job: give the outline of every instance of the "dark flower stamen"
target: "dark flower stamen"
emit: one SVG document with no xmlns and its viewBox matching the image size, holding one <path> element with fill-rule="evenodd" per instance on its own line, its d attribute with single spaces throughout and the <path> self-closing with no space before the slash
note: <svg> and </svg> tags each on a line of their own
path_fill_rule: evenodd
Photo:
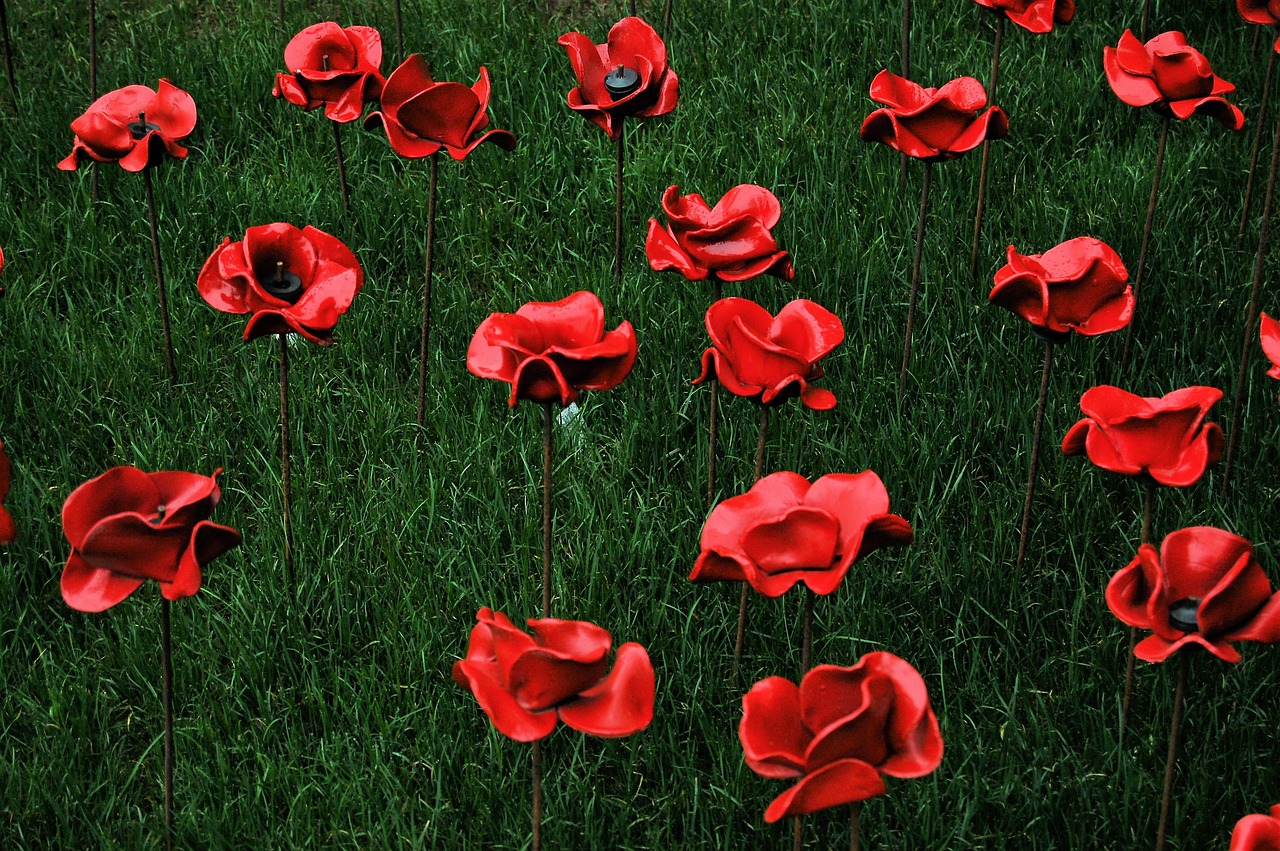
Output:
<svg viewBox="0 0 1280 851">
<path fill-rule="evenodd" d="M 1201 600 L 1194 598 L 1184 598 L 1170 605 L 1169 610 L 1169 623 L 1174 628 L 1189 633 L 1199 633 L 1199 627 L 1196 615 L 1201 604 Z"/>
<path fill-rule="evenodd" d="M 284 261 L 277 261 L 275 271 L 273 276 L 261 282 L 267 293 L 276 298 L 294 304 L 300 299 L 303 290 L 301 277 L 284 270 Z"/>
<path fill-rule="evenodd" d="M 161 130 L 160 126 L 147 121 L 145 112 L 138 113 L 138 120 L 127 125 L 131 135 L 134 140 L 142 140 L 148 133 Z"/>
<path fill-rule="evenodd" d="M 640 86 L 640 77 L 637 71 L 620 63 L 615 70 L 606 76 L 604 82 L 606 90 L 615 100 L 620 99 L 634 92 Z"/>
</svg>

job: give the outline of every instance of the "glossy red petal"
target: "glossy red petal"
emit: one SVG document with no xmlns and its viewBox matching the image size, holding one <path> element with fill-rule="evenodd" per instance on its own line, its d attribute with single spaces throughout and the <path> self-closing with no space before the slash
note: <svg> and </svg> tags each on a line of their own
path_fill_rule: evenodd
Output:
<svg viewBox="0 0 1280 851">
<path fill-rule="evenodd" d="M 480 105 L 474 92 L 468 87 L 458 83 L 448 82 L 433 85 L 401 105 L 396 113 L 397 121 L 411 134 L 457 148 L 465 147 L 471 127 L 480 111 Z"/>
<path fill-rule="evenodd" d="M 101 612 L 121 602 L 141 586 L 143 579 L 117 574 L 111 571 L 92 566 L 73 550 L 61 576 L 60 586 L 63 599 L 71 608 L 85 612 Z"/>
<path fill-rule="evenodd" d="M 1280 804 L 1271 808 L 1270 815 L 1253 814 L 1245 816 L 1237 822 L 1233 830 L 1228 851 L 1280 851 Z M 1245 0 L 1240 0 L 1241 6 Z"/>
<path fill-rule="evenodd" d="M 844 340 L 845 330 L 842 322 L 837 316 L 818 304 L 804 299 L 797 299 L 785 305 L 770 325 L 769 338 L 780 346 L 794 352 L 806 361 L 816 362 L 828 354 Z"/>
<path fill-rule="evenodd" d="M 741 184 L 732 188 L 725 194 L 711 211 L 709 224 L 714 225 L 722 222 L 731 221 L 744 216 L 757 220 L 767 229 L 771 229 L 777 225 L 781 216 L 781 204 L 775 195 L 765 188 L 752 184 Z"/>
<path fill-rule="evenodd" d="M 1156 549 L 1151 544 L 1141 544 L 1138 553 L 1128 565 L 1119 571 L 1109 580 L 1105 593 L 1106 603 L 1113 615 L 1126 625 L 1139 628 L 1150 629 L 1152 620 L 1150 614 L 1152 598 L 1161 592 L 1163 585 L 1163 577 Z"/>
<path fill-rule="evenodd" d="M 587 291 L 578 291 L 556 302 L 530 302 L 519 308 L 516 314 L 535 324 L 541 332 L 546 348 L 557 346 L 570 348 L 593 344 L 601 341 L 605 325 L 603 304 L 594 293 Z"/>
<path fill-rule="evenodd" d="M 1261 344 L 1264 353 L 1271 365 L 1267 373 L 1270 377 L 1280 379 L 1280 323 L 1263 312 L 1261 316 L 1260 333 Z"/>
<path fill-rule="evenodd" d="M 775 676 L 756 682 L 742 699 L 743 715 L 737 730 L 747 765 L 756 773 L 768 778 L 785 779 L 802 776 L 804 772 L 804 756 L 813 734 L 803 726 L 801 719 L 799 687 L 784 678 Z"/>
<path fill-rule="evenodd" d="M 64 533 L 73 548 L 78 548 L 101 519 L 117 515 L 131 513 L 148 517 L 154 515 L 158 502 L 157 488 L 149 475 L 134 467 L 118 466 L 78 486 L 68 497 L 63 506 L 62 515 Z"/>
<path fill-rule="evenodd" d="M 206 260 L 197 278 L 197 288 L 203 299 L 211 306 L 219 311 L 242 315 L 250 310 L 245 301 L 246 294 L 243 280 L 239 278 L 228 278 L 221 273 L 219 256 L 233 244 L 228 236 L 222 243 Z M 229 249 L 234 252 L 238 251 L 239 247 Z"/>
<path fill-rule="evenodd" d="M 646 240 L 646 255 L 651 268 L 656 271 L 663 271 L 667 269 L 674 269 L 679 272 L 687 279 L 693 281 L 705 280 L 709 273 L 709 269 L 696 263 L 680 246 L 674 237 L 660 225 L 656 219 L 650 219 Z"/>
<path fill-rule="evenodd" d="M 557 715 L 555 710 L 532 712 L 522 707 L 491 675 L 491 668 L 465 660 L 454 662 L 453 675 L 455 680 L 469 689 L 495 728 L 504 735 L 516 741 L 526 742 L 538 740 L 550 734 L 556 725 Z"/>
<path fill-rule="evenodd" d="M 771 802 L 765 813 L 765 822 L 772 823 L 784 818 L 806 815 L 826 809 L 868 799 L 886 793 L 884 782 L 874 767 L 858 759 L 845 759 L 828 765 L 802 778 L 798 783 Z"/>
<path fill-rule="evenodd" d="M 571 728 L 590 735 L 605 737 L 619 737 L 631 735 L 647 727 L 653 720 L 655 689 L 655 676 L 647 651 L 639 644 L 628 642 L 619 647 L 613 668 L 605 679 L 559 709 L 560 718 Z"/>
</svg>

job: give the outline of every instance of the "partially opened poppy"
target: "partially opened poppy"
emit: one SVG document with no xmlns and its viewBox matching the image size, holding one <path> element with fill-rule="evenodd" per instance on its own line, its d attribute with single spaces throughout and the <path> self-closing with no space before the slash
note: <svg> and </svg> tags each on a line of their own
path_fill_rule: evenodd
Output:
<svg viewBox="0 0 1280 851">
<path fill-rule="evenodd" d="M 1075 11 L 1074 0 L 974 0 L 980 5 L 1006 16 L 1010 22 L 1032 33 L 1042 34 L 1051 32 L 1055 24 L 1067 24 L 1073 19 Z"/>
<path fill-rule="evenodd" d="M 1247 815 L 1237 822 L 1233 831 L 1229 851 L 1280 851 L 1280 803 L 1271 807 L 1269 815 L 1261 814 Z"/>
<path fill-rule="evenodd" d="M 655 117 L 671 112 L 676 107 L 678 96 L 678 78 L 668 65 L 665 43 L 653 28 L 639 17 L 626 17 L 612 27 L 606 43 L 598 45 L 582 33 L 572 32 L 560 36 L 558 42 L 565 50 L 579 84 L 568 93 L 568 105 L 603 130 L 614 140 L 621 131 L 621 122 L 626 116 Z"/>
<path fill-rule="evenodd" d="M 713 509 L 702 531 L 700 552 L 689 578 L 694 581 L 747 581 L 758 593 L 775 598 L 801 582 L 818 595 L 832 594 L 856 561 L 882 547 L 909 545 L 914 533 L 908 521 L 889 512 L 889 496 L 882 481 L 873 470 L 855 474 L 828 474 L 811 483 L 797 473 L 782 471 L 760 478 L 747 493 L 724 500 Z"/>
<path fill-rule="evenodd" d="M 11 469 L 9 460 L 4 451 L 3 443 L 0 441 L 0 545 L 11 543 L 16 539 L 16 529 L 13 519 L 5 507 L 4 502 L 8 495 L 10 488 Z"/>
<path fill-rule="evenodd" d="M 483 132 L 490 122 L 487 111 L 491 88 L 487 68 L 481 67 L 477 82 L 469 88 L 458 83 L 433 81 L 425 61 L 419 54 L 412 54 L 388 77 L 382 93 L 379 111 L 372 112 L 365 120 L 366 129 L 384 128 L 393 151 L 406 158 L 420 158 L 433 155 L 443 147 L 454 160 L 461 161 L 484 142 L 491 142 L 508 151 L 515 148 L 515 138 L 509 131 L 495 129 Z"/>
<path fill-rule="evenodd" d="M 1260 337 L 1263 350 L 1271 365 L 1267 373 L 1272 378 L 1280 379 L 1280 323 L 1262 311 L 1260 318 Z"/>
<path fill-rule="evenodd" d="M 186 158 L 188 150 L 180 144 L 194 129 L 197 119 L 195 103 L 189 94 L 161 78 L 157 90 L 141 85 L 132 85 L 106 93 L 93 102 L 87 111 L 70 124 L 75 136 L 72 152 L 57 165 L 60 170 L 75 170 L 81 161 L 118 162 L 126 171 L 137 172 L 160 163 L 166 154 L 179 159 Z"/>
<path fill-rule="evenodd" d="M 242 543 L 237 530 L 207 520 L 220 498 L 217 478 L 221 469 L 208 476 L 178 471 L 147 473 L 133 467 L 116 467 L 79 486 L 67 499 L 62 511 L 64 533 L 73 548 L 61 578 L 62 596 L 69 606 L 83 612 L 101 612 L 124 600 L 148 579 L 157 580 L 164 599 L 176 600 L 195 595 L 202 583 L 202 568 L 211 560 Z"/>
<path fill-rule="evenodd" d="M 699 194 L 679 195 L 678 186 L 670 186 L 664 193 L 661 203 L 669 221 L 665 230 L 656 219 L 650 219 L 645 251 L 651 267 L 656 271 L 675 269 L 690 281 L 700 281 L 712 277 L 724 281 L 743 281 L 766 273 L 790 281 L 795 273 L 787 251 L 782 250 L 771 232 L 781 217 L 781 206 L 774 193 L 753 184 L 743 184 L 730 189 L 712 209 Z"/>
<path fill-rule="evenodd" d="M 326 116 L 335 122 L 346 123 L 359 119 L 366 102 L 376 100 L 382 91 L 384 81 L 380 71 L 382 48 L 380 33 L 372 27 L 360 26 L 342 27 L 335 22 L 322 22 L 307 27 L 293 37 L 285 48 L 284 57 L 289 74 L 277 74 L 272 94 L 308 111 L 324 105 Z"/>
<path fill-rule="evenodd" d="M 1147 474 L 1160 484 L 1178 487 L 1188 486 L 1198 481 L 1208 466 L 1222 458 L 1223 432 L 1217 424 L 1206 422 L 1209 410 L 1222 396 L 1222 392 L 1213 387 L 1195 386 L 1181 389 L 1160 397 L 1141 397 L 1113 386 L 1101 385 L 1090 389 L 1081 396 L 1080 405 L 1085 417 L 1072 426 L 1063 439 L 1062 450 L 1067 456 L 1086 452 L 1091 462 L 1106 470 L 1132 476 Z"/>
<path fill-rule="evenodd" d="M 829 410 L 836 405 L 836 397 L 831 391 L 812 386 L 811 382 L 825 375 L 818 362 L 844 340 L 844 329 L 841 319 L 812 301 L 797 299 L 784 306 L 776 318 L 755 302 L 741 298 L 726 298 L 713 303 L 706 312 L 705 324 L 713 345 L 703 353 L 702 372 L 692 383 L 696 385 L 713 377 L 728 391 L 766 405 L 775 405 L 798 396 L 804 405 L 815 410 Z"/>
<path fill-rule="evenodd" d="M 1248 540 L 1221 529 L 1203 526 L 1180 529 L 1165 537 L 1158 552 L 1151 544 L 1142 544 L 1132 562 L 1109 580 L 1105 600 L 1113 614 L 1127 625 L 1154 632 L 1134 648 L 1135 657 L 1148 662 L 1163 662 L 1183 647 L 1198 646 L 1230 664 L 1241 660 L 1231 641 L 1280 642 L 1280 591 L 1274 591 Z"/>
<path fill-rule="evenodd" d="M 882 775 L 899 778 L 921 777 L 934 771 L 941 762 L 944 745 L 923 678 L 908 662 L 888 652 L 878 651 L 866 655 L 850 668 L 821 664 L 805 674 L 799 686 L 777 675 L 756 683 L 743 698 L 743 715 L 738 732 L 748 767 L 765 778 L 797 780 L 796 784 L 774 799 L 763 814 L 767 823 L 877 797 L 887 791 Z"/>
<path fill-rule="evenodd" d="M 1235 90 L 1233 84 L 1217 76 L 1203 54 L 1189 45 L 1181 32 L 1171 31 L 1159 34 L 1144 44 L 1126 28 L 1116 48 L 1104 47 L 1103 63 L 1108 81 L 1113 91 L 1122 102 L 1135 107 L 1152 107 L 1158 114 L 1186 119 L 1195 114 L 1210 115 L 1232 130 L 1241 130 L 1245 119 L 1241 110 L 1226 100 L 1225 95 Z"/>
<path fill-rule="evenodd" d="M 508 403 L 512 407 L 520 400 L 567 405 L 577 399 L 581 390 L 607 390 L 617 386 L 630 372 L 638 352 L 633 325 L 625 321 L 612 331 L 605 331 L 604 307 L 597 295 L 582 290 L 556 302 L 529 302 L 513 314 L 493 313 L 478 326 L 467 350 L 467 368 L 472 374 L 509 383 L 512 387 Z"/>
<path fill-rule="evenodd" d="M 999 107 L 987 108 L 987 95 L 982 83 L 971 77 L 955 78 L 940 88 L 927 88 L 883 69 L 871 82 L 870 97 L 884 106 L 867 116 L 860 130 L 862 140 L 882 143 L 911 157 L 928 161 L 941 161 L 955 158 L 981 145 L 984 140 L 1004 138 L 1008 131 L 1008 118 Z"/>
<path fill-rule="evenodd" d="M 527 620 L 532 636 L 516 627 L 507 617 L 486 607 L 477 612 L 477 624 L 471 632 L 466 657 L 453 665 L 453 679 L 470 690 L 499 733 L 517 741 L 535 741 L 550 734 L 559 720 L 579 732 L 602 737 L 624 737 L 648 727 L 653 718 L 655 675 L 646 649 L 632 641 L 618 647 L 611 671 L 607 661 L 612 639 L 606 630 L 588 622 L 544 618 Z"/>
<path fill-rule="evenodd" d="M 251 314 L 244 333 L 245 341 L 266 335 L 296 332 L 318 345 L 331 345 L 336 324 L 364 283 L 364 273 L 353 253 L 340 240 L 309 225 L 300 229 L 286 222 L 248 228 L 242 241 L 233 242 L 227 237 L 206 261 L 196 282 L 201 295 L 214 309 L 235 314 Z"/>
<path fill-rule="evenodd" d="M 1103 242 L 1089 237 L 1078 237 L 1060 244 L 1042 254 L 1022 255 L 1012 246 L 1008 247 L 1007 264 L 995 273 L 995 285 L 989 296 L 990 302 L 1024 318 L 1041 335 L 1056 340 L 1064 339 L 1072 332 L 1088 336 L 1113 332 L 1126 326 L 1132 317 L 1134 302 L 1132 290 L 1128 285 L 1128 273 L 1118 254 Z"/>
</svg>

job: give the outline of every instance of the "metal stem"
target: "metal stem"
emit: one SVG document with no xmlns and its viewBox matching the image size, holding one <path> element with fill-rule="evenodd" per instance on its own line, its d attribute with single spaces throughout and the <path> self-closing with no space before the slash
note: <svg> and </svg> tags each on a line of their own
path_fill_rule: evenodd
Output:
<svg viewBox="0 0 1280 851">
<path fill-rule="evenodd" d="M 904 398 L 905 386 L 910 359 L 917 297 L 919 287 L 922 252 L 931 179 L 932 162 L 925 161 L 916 235 L 908 310 L 905 326 L 903 356 L 898 388 L 897 401 L 900 409 Z"/>
<path fill-rule="evenodd" d="M 663 24 L 661 34 L 661 38 L 665 41 L 669 36 L 673 5 L 673 0 L 666 0 L 663 18 Z"/>
<path fill-rule="evenodd" d="M 1122 705 L 1121 725 L 1119 743 L 1122 748 L 1131 706 L 1134 687 L 1135 663 L 1134 651 L 1138 642 L 1138 633 L 1136 627 L 1130 627 L 1128 635 L 1128 648 Z M 1146 544 L 1150 542 L 1154 501 L 1155 484 L 1152 480 L 1145 482 L 1143 496 L 1143 515 L 1141 535 L 1141 543 Z"/>
<path fill-rule="evenodd" d="M 543 521 L 542 525 L 543 541 L 542 609 L 544 618 L 549 616 L 551 596 L 552 542 L 552 473 L 553 455 L 552 432 L 552 403 L 544 403 L 543 408 L 544 439 L 543 444 Z"/>
<path fill-rule="evenodd" d="M 805 590 L 802 631 L 802 651 L 801 678 L 810 669 L 812 657 L 812 640 L 815 594 L 812 590 L 806 586 Z"/>
<path fill-rule="evenodd" d="M 991 145 L 991 139 L 985 139 L 983 143 L 971 255 L 970 272 L 971 277 L 975 275 L 979 250 L 981 229 L 984 215 L 985 199 L 989 175 L 989 164 Z M 997 20 L 993 45 L 992 65 L 987 95 L 989 105 L 994 101 L 998 78 L 1000 54 L 1007 16 L 1001 11 Z"/>
<path fill-rule="evenodd" d="M 1045 356 L 1041 376 L 1033 433 L 1033 440 L 1023 510 L 1018 551 L 1016 561 L 1016 570 L 1020 572 L 1024 563 L 1029 535 L 1029 525 L 1037 472 L 1043 425 L 1052 366 L 1054 343 L 1046 340 L 1045 345 Z"/>
<path fill-rule="evenodd" d="M 286 333 L 278 334 L 281 435 L 281 449 L 282 515 L 284 534 L 284 554 L 287 583 L 294 587 L 293 554 L 293 541 L 291 521 L 291 492 L 290 449 L 291 443 L 289 418 L 288 369 L 288 342 Z"/>
<path fill-rule="evenodd" d="M 744 645 L 748 595 L 750 584 L 744 581 L 741 585 L 740 601 L 734 654 L 733 675 L 736 676 Z M 762 405 L 759 421 L 758 436 L 755 458 L 754 475 L 753 483 L 761 479 L 765 451 L 769 414 L 769 407 Z"/>
<path fill-rule="evenodd" d="M 156 205 L 152 183 L 150 166 L 143 170 L 144 186 L 148 211 L 154 272 L 158 288 L 166 369 L 170 385 L 177 385 L 178 379 L 172 343 L 167 296 L 167 291 L 163 274 L 158 229 Z"/>
<path fill-rule="evenodd" d="M 166 847 L 172 851 L 174 838 L 173 819 L 174 722 L 172 690 L 173 684 L 171 649 L 170 601 L 162 596 L 160 617 L 161 639 L 162 693 L 164 732 L 163 756 L 164 762 L 164 812 L 166 835 Z"/>
<path fill-rule="evenodd" d="M 625 118 L 618 117 L 618 133 L 616 143 L 616 185 L 615 208 L 615 279 L 617 286 L 621 287 L 623 276 L 623 256 L 624 250 L 623 227 L 623 192 L 624 170 L 624 142 Z"/>
<path fill-rule="evenodd" d="M 532 847 L 533 851 L 540 851 L 542 844 L 542 807 L 543 803 L 542 784 L 542 739 L 533 741 L 532 752 Z"/>
<path fill-rule="evenodd" d="M 1168 823 L 1174 772 L 1179 742 L 1180 727 L 1183 716 L 1185 695 L 1190 663 L 1190 653 L 1186 648 L 1179 652 L 1179 666 L 1175 688 L 1173 717 L 1171 722 L 1162 795 L 1161 807 L 1155 844 L 1155 851 L 1163 851 Z"/>
<path fill-rule="evenodd" d="M 89 0 L 88 7 L 89 70 L 90 96 L 91 103 L 97 100 L 97 86 L 96 61 L 97 45 L 96 22 L 96 0 Z M 96 161 L 91 166 L 91 200 L 96 201 L 98 197 L 99 165 Z"/>
<path fill-rule="evenodd" d="M 420 337 L 419 366 L 419 381 L 417 405 L 418 440 L 422 440 L 425 412 L 425 396 L 428 373 L 428 349 L 430 328 L 433 260 L 435 236 L 438 169 L 437 155 L 429 156 L 429 182 L 423 299 L 423 308 Z"/>
<path fill-rule="evenodd" d="M 860 820 L 862 808 L 862 801 L 857 801 L 851 804 L 850 829 L 850 851 L 860 851 Z"/>
<path fill-rule="evenodd" d="M 1250 164 L 1240 219 L 1238 225 L 1238 239 L 1243 237 L 1247 224 L 1256 171 L 1264 129 L 1270 91 L 1277 54 L 1274 50 L 1270 50 L 1265 74 L 1256 130 L 1250 157 Z M 1261 29 L 1256 27 L 1255 35 Z"/>
<path fill-rule="evenodd" d="M 1241 352 L 1233 398 L 1232 418 L 1228 434 L 1228 443 L 1225 455 L 1221 496 L 1225 501 L 1230 491 L 1230 481 L 1241 430 L 1250 356 L 1258 336 L 1259 307 L 1258 302 L 1269 245 L 1269 228 L 1273 210 L 1274 194 L 1278 168 L 1280 164 L 1280 120 L 1277 120 L 1273 141 L 1257 250 L 1255 256 L 1250 293 L 1242 337 Z"/>
<path fill-rule="evenodd" d="M 344 158 L 340 135 L 340 127 L 338 122 L 331 121 L 341 195 L 344 213 L 350 214 L 349 193 L 346 176 Z M 330 63 L 329 55 L 323 55 L 322 60 L 322 68 L 328 72 Z"/>
<path fill-rule="evenodd" d="M 1135 304 L 1132 316 L 1126 332 L 1122 353 L 1120 368 L 1122 372 L 1126 370 L 1130 358 L 1134 330 L 1137 325 L 1140 287 L 1144 277 L 1146 261 L 1157 203 L 1171 117 L 1167 114 L 1163 120 L 1152 184 L 1144 227 L 1138 264 L 1132 287 Z"/>
<path fill-rule="evenodd" d="M 403 45 L 403 33 L 401 4 L 400 0 L 394 0 L 393 6 L 396 36 L 396 62 L 402 62 L 405 57 Z"/>
</svg>

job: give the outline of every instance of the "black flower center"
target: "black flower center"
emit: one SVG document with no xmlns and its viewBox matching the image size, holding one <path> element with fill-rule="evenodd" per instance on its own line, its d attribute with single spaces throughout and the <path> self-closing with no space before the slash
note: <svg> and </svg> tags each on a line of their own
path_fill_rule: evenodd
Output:
<svg viewBox="0 0 1280 851">
<path fill-rule="evenodd" d="M 161 129 L 159 125 L 147 121 L 145 112 L 139 112 L 137 121 L 131 123 L 127 125 L 130 132 L 131 136 L 135 141 L 143 139 L 149 132 L 158 131 Z"/>
<path fill-rule="evenodd" d="M 260 282 L 267 293 L 276 298 L 294 305 L 300 298 L 303 292 L 302 279 L 298 276 L 285 270 L 283 261 L 277 261 L 274 273 Z"/>
<path fill-rule="evenodd" d="M 150 518 L 149 523 L 154 526 L 158 526 L 164 521 L 167 510 L 167 506 L 163 504 L 157 505 L 156 513 L 156 517 Z"/>
<path fill-rule="evenodd" d="M 1187 633 L 1198 633 L 1199 627 L 1196 616 L 1201 603 L 1199 598 L 1185 598 L 1172 603 L 1169 608 L 1169 623 L 1174 628 Z"/>
<path fill-rule="evenodd" d="M 640 86 L 640 78 L 637 71 L 624 65 L 619 64 L 614 71 L 606 75 L 604 82 L 607 91 L 615 99 L 620 99 L 634 92 Z"/>
</svg>

